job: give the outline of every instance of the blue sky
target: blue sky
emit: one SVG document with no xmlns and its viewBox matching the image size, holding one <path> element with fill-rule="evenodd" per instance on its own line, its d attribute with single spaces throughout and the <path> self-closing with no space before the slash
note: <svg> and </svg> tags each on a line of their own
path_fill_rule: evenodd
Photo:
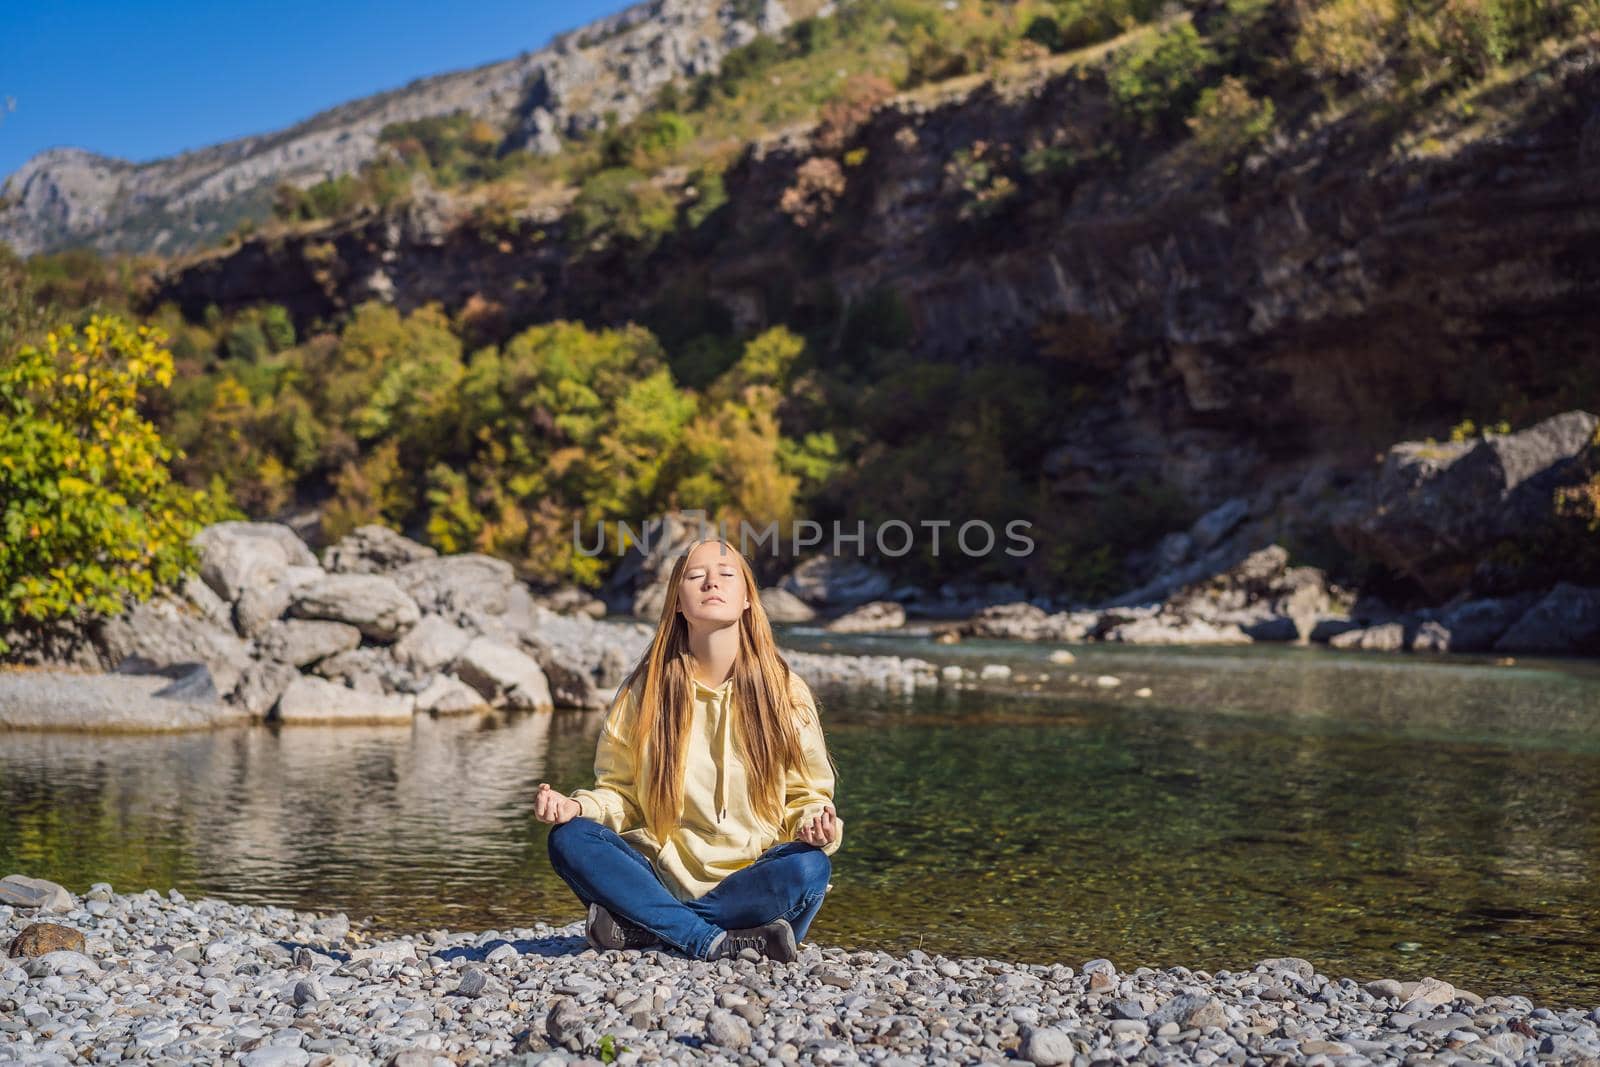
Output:
<svg viewBox="0 0 1600 1067">
<path fill-rule="evenodd" d="M 627 0 L 512 0 L 355 2 L 291 0 L 80 0 L 0 0 L 0 177 L 7 176 L 34 154 L 51 146 L 69 145 L 139 162 L 241 136 L 279 129 L 333 105 L 430 75 L 491 62 L 541 47 L 555 34 L 628 6 Z"/>
</svg>

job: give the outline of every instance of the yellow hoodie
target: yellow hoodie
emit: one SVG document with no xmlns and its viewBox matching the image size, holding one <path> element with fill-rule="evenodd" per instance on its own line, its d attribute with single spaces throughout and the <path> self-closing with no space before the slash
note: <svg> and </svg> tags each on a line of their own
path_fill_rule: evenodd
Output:
<svg viewBox="0 0 1600 1067">
<path fill-rule="evenodd" d="M 833 800 L 835 784 L 813 695 L 804 681 L 791 672 L 792 691 L 801 720 L 804 767 L 787 771 L 781 827 L 760 818 L 749 802 L 743 760 L 733 739 L 732 677 L 714 689 L 695 679 L 693 709 L 686 761 L 682 818 L 665 843 L 656 841 L 645 825 L 637 791 L 640 768 L 629 738 L 638 702 L 631 690 L 623 690 L 613 701 L 597 743 L 594 789 L 578 789 L 569 794 L 580 804 L 580 814 L 614 830 L 649 859 L 665 885 L 679 901 L 698 898 L 776 844 L 794 839 L 800 827 Z M 843 820 L 836 816 L 836 836 L 822 851 L 831 856 L 842 842 Z"/>
</svg>

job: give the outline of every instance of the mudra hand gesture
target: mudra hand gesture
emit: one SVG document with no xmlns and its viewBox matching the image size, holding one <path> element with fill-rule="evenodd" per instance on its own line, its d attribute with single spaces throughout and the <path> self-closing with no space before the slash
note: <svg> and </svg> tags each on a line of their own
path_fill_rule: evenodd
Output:
<svg viewBox="0 0 1600 1067">
<path fill-rule="evenodd" d="M 820 848 L 830 843 L 837 836 L 838 826 L 835 808 L 829 803 L 822 812 L 803 823 L 796 833 L 796 839 Z"/>
<path fill-rule="evenodd" d="M 553 789 L 548 783 L 540 783 L 535 802 L 535 815 L 541 821 L 557 825 L 565 823 L 581 815 L 581 807 L 578 802 Z"/>
</svg>

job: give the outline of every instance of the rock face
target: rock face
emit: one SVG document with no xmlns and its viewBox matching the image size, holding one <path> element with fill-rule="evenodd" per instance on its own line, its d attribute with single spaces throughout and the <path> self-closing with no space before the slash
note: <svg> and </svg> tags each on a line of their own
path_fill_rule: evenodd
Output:
<svg viewBox="0 0 1600 1067">
<path fill-rule="evenodd" d="M 837 153 L 792 130 L 757 141 L 727 173 L 725 221 L 685 240 L 666 239 L 636 271 L 563 240 L 558 210 L 536 239 L 489 240 L 453 222 L 419 237 L 400 215 L 348 220 L 302 236 L 257 241 L 171 276 L 161 294 L 191 313 L 266 299 L 284 304 L 300 319 L 335 316 L 369 294 L 361 280 L 382 274 L 390 301 L 405 310 L 436 300 L 453 311 L 476 295 L 504 306 L 512 322 L 621 323 L 689 277 L 746 330 L 831 314 L 823 300 L 857 303 L 874 291 L 892 291 L 912 329 L 906 348 L 917 361 L 973 364 L 992 355 L 1056 359 L 1064 389 L 1086 385 L 1092 398 L 1039 444 L 1039 475 L 1065 510 L 1143 483 L 1178 487 L 1195 521 L 1138 564 L 1124 606 L 1151 601 L 1230 568 L 1262 546 L 1327 534 L 1330 505 L 1365 476 L 1374 452 L 1497 409 L 1508 393 L 1526 397 L 1531 418 L 1573 405 L 1573 365 L 1592 358 L 1600 310 L 1582 280 L 1600 273 L 1600 214 L 1585 209 L 1600 163 L 1591 103 L 1600 92 L 1600 48 L 1578 44 L 1509 90 L 1531 103 L 1521 120 L 1488 136 L 1462 126 L 1448 156 L 1415 157 L 1356 117 L 1293 131 L 1283 145 L 1253 159 L 1239 182 L 1198 181 L 1184 145 L 1145 137 L 1098 155 L 1111 104 L 1099 79 L 1043 65 L 1010 81 L 904 94 L 880 110 Z M 962 222 L 970 191 L 942 177 L 951 156 L 982 139 L 1000 161 L 1048 144 L 1082 158 L 1051 175 L 1008 169 L 1020 192 L 979 229 Z M 1349 528 L 1444 601 L 1463 571 L 1450 539 L 1469 525 L 1435 526 L 1420 512 L 1411 527 L 1350 517 Z M 865 148 L 832 217 L 804 230 L 772 208 L 807 161 Z M 1521 467 L 1527 456 L 1493 444 L 1432 474 L 1533 499 L 1539 477 Z M 345 283 L 323 286 L 316 261 L 331 249 Z M 1415 452 L 1395 476 L 1420 476 L 1428 458 Z"/>
<path fill-rule="evenodd" d="M 730 50 L 789 24 L 791 14 L 783 0 L 766 0 L 754 9 L 713 0 L 651 0 L 555 38 L 547 47 L 483 67 L 421 79 L 407 86 L 340 105 L 279 132 L 237 140 L 139 165 L 75 148 L 55 148 L 35 156 L 6 180 L 3 191 L 11 206 L 0 210 L 0 239 L 24 254 L 82 242 L 104 250 L 174 253 L 226 232 L 240 215 L 262 218 L 269 213 L 273 187 L 284 182 L 303 188 L 328 178 L 351 173 L 377 153 L 379 132 L 388 124 L 463 111 L 508 131 L 504 147 L 549 152 L 560 149 L 560 134 L 579 135 L 600 128 L 608 111 L 627 122 L 667 82 L 715 71 Z"/>
<path fill-rule="evenodd" d="M 1472 443 L 1404 442 L 1391 447 L 1380 470 L 1334 524 L 1334 531 L 1354 550 L 1377 559 L 1416 581 L 1427 592 L 1441 599 L 1473 586 L 1473 576 L 1490 548 L 1502 540 L 1526 541 L 1551 519 L 1553 492 L 1569 478 L 1569 472 L 1594 448 L 1599 418 L 1588 412 L 1570 410 L 1516 433 L 1490 436 Z"/>
</svg>

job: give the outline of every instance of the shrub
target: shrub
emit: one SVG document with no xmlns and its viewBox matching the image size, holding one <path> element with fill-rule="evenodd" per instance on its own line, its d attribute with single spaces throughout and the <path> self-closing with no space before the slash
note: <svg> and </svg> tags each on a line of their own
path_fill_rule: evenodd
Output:
<svg viewBox="0 0 1600 1067">
<path fill-rule="evenodd" d="M 841 167 L 835 160 L 825 157 L 812 157 L 800 164 L 796 171 L 795 182 L 780 195 L 779 209 L 802 228 L 814 227 L 831 215 L 838 200 L 845 191 L 846 181 Z"/>
<path fill-rule="evenodd" d="M 25 345 L 0 366 L 0 624 L 24 620 L 40 623 L 93 614 L 112 615 L 178 581 L 196 562 L 188 540 L 206 524 L 237 515 L 217 481 L 207 490 L 191 490 L 173 482 L 167 464 L 174 456 L 156 428 L 139 411 L 142 391 L 170 386 L 174 367 L 162 333 L 143 326 L 136 329 L 117 317 L 94 316 L 81 333 L 67 325 L 49 334 L 43 347 Z"/>
<path fill-rule="evenodd" d="M 268 339 L 260 323 L 253 317 L 242 317 L 228 330 L 223 343 L 224 351 L 228 357 L 248 362 L 257 362 L 269 353 Z"/>
<path fill-rule="evenodd" d="M 838 151 L 883 102 L 893 96 L 895 90 L 892 84 L 882 77 L 874 74 L 859 74 L 846 81 L 839 91 L 822 104 L 816 136 L 816 144 L 819 151 L 829 153 Z"/>
<path fill-rule="evenodd" d="M 1111 97 L 1118 110 L 1151 132 L 1174 124 L 1178 118 L 1191 113 L 1205 69 L 1217 61 L 1217 55 L 1200 37 L 1191 24 L 1183 23 L 1172 29 L 1137 43 L 1114 60 L 1107 74 Z"/>
<path fill-rule="evenodd" d="M 1312 12 L 1303 23 L 1293 48 L 1293 58 L 1317 77 L 1346 77 L 1369 74 L 1383 64 L 1387 56 L 1386 44 L 1396 25 L 1398 16 L 1396 0 L 1333 0 Z"/>
<path fill-rule="evenodd" d="M 650 247 L 675 228 L 676 208 L 669 195 L 631 168 L 613 168 L 601 171 L 585 180 L 571 207 L 568 218 L 576 239 L 591 243 L 602 243 L 612 236 Z"/>
<path fill-rule="evenodd" d="M 1275 112 L 1271 99 L 1255 99 L 1241 80 L 1229 75 L 1218 86 L 1204 90 L 1199 97 L 1194 114 L 1187 121 L 1197 143 L 1204 152 L 1219 160 L 1233 160 L 1241 153 L 1264 140 L 1272 129 Z"/>
<path fill-rule="evenodd" d="M 603 167 L 631 167 L 645 170 L 668 161 L 694 138 L 694 128 L 690 120 L 672 111 L 647 112 L 627 125 L 607 132 L 601 142 L 600 155 Z"/>
<path fill-rule="evenodd" d="M 261 315 L 261 328 L 273 352 L 280 352 L 293 346 L 296 340 L 296 330 L 288 312 L 283 306 L 274 304 L 263 308 Z"/>
<path fill-rule="evenodd" d="M 976 221 L 990 218 L 1019 190 L 1015 181 L 1004 172 L 1008 154 L 1006 146 L 995 147 L 980 139 L 966 149 L 958 150 L 945 167 L 946 178 L 964 193 L 958 215 L 964 221 Z"/>
</svg>

